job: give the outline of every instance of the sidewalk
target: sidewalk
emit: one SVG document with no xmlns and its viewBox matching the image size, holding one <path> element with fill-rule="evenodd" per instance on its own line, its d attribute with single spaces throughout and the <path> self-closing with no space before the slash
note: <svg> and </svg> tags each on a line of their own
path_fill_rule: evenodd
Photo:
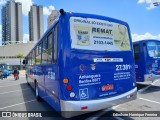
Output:
<svg viewBox="0 0 160 120">
<path fill-rule="evenodd" d="M 19 70 L 19 72 L 21 75 L 25 75 L 26 71 L 25 73 L 25 70 Z"/>
</svg>

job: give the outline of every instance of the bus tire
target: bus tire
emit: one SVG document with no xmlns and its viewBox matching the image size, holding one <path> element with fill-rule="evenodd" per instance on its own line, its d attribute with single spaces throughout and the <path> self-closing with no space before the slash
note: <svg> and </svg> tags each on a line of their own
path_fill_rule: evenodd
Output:
<svg viewBox="0 0 160 120">
<path fill-rule="evenodd" d="M 28 81 L 28 78 L 26 78 L 27 83 L 28 87 L 30 85 Z"/>
<path fill-rule="evenodd" d="M 41 99 L 39 95 L 38 85 L 36 81 L 35 88 L 35 93 L 37 101 L 41 101 Z"/>
<path fill-rule="evenodd" d="M 27 85 L 30 86 L 29 82 L 27 80 Z"/>
</svg>

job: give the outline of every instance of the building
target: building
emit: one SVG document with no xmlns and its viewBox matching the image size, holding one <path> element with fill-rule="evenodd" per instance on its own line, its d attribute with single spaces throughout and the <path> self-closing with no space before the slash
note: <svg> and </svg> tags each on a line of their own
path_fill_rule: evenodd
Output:
<svg viewBox="0 0 160 120">
<path fill-rule="evenodd" d="M 1 10 L 2 14 L 1 13 L 2 17 L 2 45 L 5 45 L 9 43 L 18 43 L 19 41 L 23 41 L 22 32 L 22 4 L 18 2 L 13 1 L 15 0 L 12 0 L 8 1 L 2 8 L 2 12 Z"/>
<path fill-rule="evenodd" d="M 29 33 L 30 41 L 36 41 L 43 35 L 44 31 L 44 27 L 43 12 L 43 8 L 42 6 L 38 6 L 34 4 L 33 6 L 32 4 L 29 14 Z"/>
<path fill-rule="evenodd" d="M 18 53 L 19 54 L 23 54 L 25 57 L 33 47 L 35 44 L 35 42 L 29 42 L 27 43 L 23 43 L 11 44 L 3 46 L 0 46 L 0 65 L 1 63 L 5 63 L 7 64 L 12 68 L 16 66 L 17 67 L 20 69 L 20 58 L 17 58 Z M 22 59 L 21 62 L 22 64 Z"/>
<path fill-rule="evenodd" d="M 52 23 L 57 17 L 59 15 L 59 11 L 55 10 L 54 9 L 50 15 L 49 14 L 48 21 L 48 29 Z"/>
</svg>

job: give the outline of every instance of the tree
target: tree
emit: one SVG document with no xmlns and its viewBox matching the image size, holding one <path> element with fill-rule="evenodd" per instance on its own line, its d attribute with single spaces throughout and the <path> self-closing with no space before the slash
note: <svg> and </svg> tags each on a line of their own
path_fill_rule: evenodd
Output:
<svg viewBox="0 0 160 120">
<path fill-rule="evenodd" d="M 20 70 L 21 68 L 21 59 L 25 57 L 24 54 L 19 53 L 18 55 L 17 53 L 17 58 L 20 58 Z"/>
</svg>

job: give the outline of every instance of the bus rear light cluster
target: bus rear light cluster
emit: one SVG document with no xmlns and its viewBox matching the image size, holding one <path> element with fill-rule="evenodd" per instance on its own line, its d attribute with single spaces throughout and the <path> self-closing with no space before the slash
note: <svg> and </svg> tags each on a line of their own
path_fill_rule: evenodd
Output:
<svg viewBox="0 0 160 120">
<path fill-rule="evenodd" d="M 83 107 L 81 107 L 81 110 L 85 110 L 89 108 L 86 106 Z"/>
<path fill-rule="evenodd" d="M 71 91 L 73 87 L 71 86 L 73 85 L 67 85 L 66 89 L 69 91 Z"/>
<path fill-rule="evenodd" d="M 55 95 L 56 95 L 56 92 L 54 91 L 51 92 Z"/>
<path fill-rule="evenodd" d="M 129 98 L 130 98 L 134 96 L 134 94 L 130 94 L 130 95 L 126 97 Z"/>
<path fill-rule="evenodd" d="M 75 97 L 75 93 L 73 92 L 71 92 L 70 95 L 71 98 Z"/>
<path fill-rule="evenodd" d="M 68 84 L 69 80 L 66 78 L 64 78 L 63 81 L 64 84 Z"/>
<path fill-rule="evenodd" d="M 111 56 L 104 56 L 104 58 L 111 58 Z"/>
<path fill-rule="evenodd" d="M 133 97 L 134 95 L 135 94 L 131 94 L 130 97 Z"/>
</svg>

